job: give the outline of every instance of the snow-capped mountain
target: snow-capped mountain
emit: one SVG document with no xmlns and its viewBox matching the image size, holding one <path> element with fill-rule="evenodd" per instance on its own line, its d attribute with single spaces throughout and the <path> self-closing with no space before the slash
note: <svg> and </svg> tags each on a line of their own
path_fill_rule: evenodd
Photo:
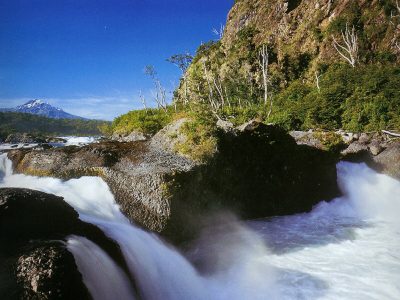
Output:
<svg viewBox="0 0 400 300">
<path fill-rule="evenodd" d="M 34 99 L 36 100 L 31 100 L 26 103 L 15 108 L 5 109 L 1 109 L 0 111 L 8 111 L 33 114 L 44 116 L 49 118 L 62 119 L 84 119 L 84 118 L 70 114 L 64 111 L 60 108 L 55 107 L 39 99 Z"/>
</svg>

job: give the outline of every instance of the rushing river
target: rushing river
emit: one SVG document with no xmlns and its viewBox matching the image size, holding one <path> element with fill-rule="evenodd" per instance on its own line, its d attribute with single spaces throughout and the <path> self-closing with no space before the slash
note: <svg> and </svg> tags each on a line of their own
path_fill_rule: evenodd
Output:
<svg viewBox="0 0 400 300">
<path fill-rule="evenodd" d="M 50 178 L 42 178 L 12 174 L 10 161 L 4 155 L 0 155 L 0 187 L 25 187 L 61 196 L 79 212 L 81 219 L 95 224 L 119 244 L 128 265 L 129 270 L 137 282 L 136 292 L 130 284 L 126 273 L 98 246 L 84 237 L 74 236 L 68 237 L 67 247 L 73 254 L 86 285 L 95 299 L 134 299 L 136 294 L 145 299 L 355 299 L 400 299 L 400 182 L 376 173 L 363 164 L 339 163 L 337 167 L 339 183 L 344 195 L 328 203 L 323 201 L 309 213 L 240 223 L 231 223 L 224 229 L 211 230 L 198 248 L 205 264 L 210 264 L 208 271 L 200 274 L 187 258 L 152 234 L 131 225 L 119 210 L 108 187 L 100 178 L 88 177 L 66 181 Z"/>
</svg>

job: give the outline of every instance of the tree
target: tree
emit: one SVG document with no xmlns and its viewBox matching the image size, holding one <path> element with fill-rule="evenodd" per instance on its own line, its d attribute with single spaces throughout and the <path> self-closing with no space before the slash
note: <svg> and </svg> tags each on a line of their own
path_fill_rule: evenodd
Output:
<svg viewBox="0 0 400 300">
<path fill-rule="evenodd" d="M 323 75 L 318 73 L 320 72 L 316 71 L 315 72 L 316 84 L 318 91 L 319 93 L 320 91 L 320 86 L 319 82 L 320 84 L 320 79 L 322 76 Z"/>
<path fill-rule="evenodd" d="M 187 70 L 192 62 L 193 58 L 192 54 L 186 53 L 184 54 L 178 54 L 174 55 L 167 59 L 167 61 L 172 63 L 178 67 L 181 70 L 184 83 L 184 104 L 188 104 L 188 93 L 187 74 Z"/>
<path fill-rule="evenodd" d="M 272 111 L 273 102 L 272 97 L 270 97 L 268 88 L 269 82 L 269 58 L 268 47 L 267 45 L 263 45 L 259 52 L 259 64 L 261 68 L 263 81 L 264 93 L 264 104 L 266 107 L 269 101 L 270 105 L 269 110 L 267 117 L 267 119 L 270 115 Z"/>
<path fill-rule="evenodd" d="M 359 52 L 358 43 L 358 37 L 354 25 L 351 30 L 349 29 L 348 24 L 347 22 L 345 31 L 341 33 L 342 39 L 342 43 L 344 44 L 339 43 L 333 36 L 333 45 L 336 50 L 342 58 L 344 58 L 354 69 L 356 62 L 357 64 L 358 56 L 358 50 Z"/>
<path fill-rule="evenodd" d="M 150 65 L 149 65 L 147 66 L 146 66 L 144 71 L 146 75 L 147 75 L 152 79 L 155 86 L 155 100 L 159 108 L 161 108 L 165 111 L 167 111 L 166 95 L 166 91 L 163 87 L 159 79 L 158 78 L 157 73 L 155 70 L 154 66 Z"/>
<path fill-rule="evenodd" d="M 219 30 L 218 31 L 215 27 L 212 31 L 217 37 L 218 35 L 218 37 L 220 41 L 223 37 L 225 29 L 225 27 L 222 23 Z"/>
</svg>

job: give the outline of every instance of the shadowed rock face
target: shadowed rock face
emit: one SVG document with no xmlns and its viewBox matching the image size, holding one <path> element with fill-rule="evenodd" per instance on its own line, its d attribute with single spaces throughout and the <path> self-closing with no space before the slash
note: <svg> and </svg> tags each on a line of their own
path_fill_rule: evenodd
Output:
<svg viewBox="0 0 400 300">
<path fill-rule="evenodd" d="M 311 207 L 322 199 L 328 200 L 337 195 L 335 158 L 327 152 L 311 147 L 297 145 L 292 137 L 275 127 L 253 122 L 252 126 L 248 126 L 228 132 L 220 131 L 218 150 L 208 162 L 201 164 L 174 153 L 171 138 L 168 130 L 161 131 L 153 140 L 123 143 L 113 141 L 89 145 L 81 148 L 71 147 L 38 151 L 15 150 L 8 153 L 16 172 L 41 176 L 51 176 L 66 179 L 89 175 L 101 176 L 108 184 L 123 212 L 136 223 L 148 229 L 158 232 L 177 242 L 190 238 L 195 234 L 199 221 L 203 216 L 215 211 L 230 210 L 244 218 L 254 218 L 308 211 Z M 165 146 L 163 140 L 169 140 Z"/>
<path fill-rule="evenodd" d="M 91 298 L 82 281 L 81 275 L 77 269 L 73 256 L 66 248 L 65 243 L 66 237 L 73 234 L 86 237 L 99 245 L 126 270 L 126 266 L 118 246 L 106 237 L 101 230 L 94 226 L 83 222 L 79 220 L 77 212 L 60 197 L 26 189 L 5 188 L 0 190 L 0 299 L 87 299 Z"/>
</svg>

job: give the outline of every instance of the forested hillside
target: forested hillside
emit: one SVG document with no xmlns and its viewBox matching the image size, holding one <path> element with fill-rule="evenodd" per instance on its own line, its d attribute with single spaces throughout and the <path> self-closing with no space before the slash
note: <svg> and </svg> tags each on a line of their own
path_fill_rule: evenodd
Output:
<svg viewBox="0 0 400 300">
<path fill-rule="evenodd" d="M 330 130 L 343 129 L 351 131 L 374 131 L 383 129 L 400 130 L 400 3 L 395 0 L 289 0 L 237 0 L 229 13 L 226 27 L 221 29 L 219 39 L 201 45 L 194 56 L 189 59 L 187 55 L 174 55 L 172 60 L 183 72 L 179 88 L 174 92 L 174 105 L 168 108 L 162 106 L 158 113 L 167 115 L 162 121 L 174 119 L 173 114 L 184 115 L 200 115 L 202 119 L 225 120 L 237 125 L 256 117 L 266 123 L 275 123 L 288 130 L 316 128 Z M 151 124 L 155 111 L 131 112 L 115 120 L 112 130 L 121 132 L 133 130 L 146 131 L 146 127 L 138 124 Z M 143 119 L 151 122 L 138 122 L 138 116 Z"/>
<path fill-rule="evenodd" d="M 95 120 L 73 119 L 54 119 L 30 114 L 9 112 L 0 112 L 0 137 L 5 138 L 8 134 L 15 133 L 29 133 L 45 135 L 97 135 L 101 134 L 99 128 L 108 124 L 108 122 Z"/>
</svg>

